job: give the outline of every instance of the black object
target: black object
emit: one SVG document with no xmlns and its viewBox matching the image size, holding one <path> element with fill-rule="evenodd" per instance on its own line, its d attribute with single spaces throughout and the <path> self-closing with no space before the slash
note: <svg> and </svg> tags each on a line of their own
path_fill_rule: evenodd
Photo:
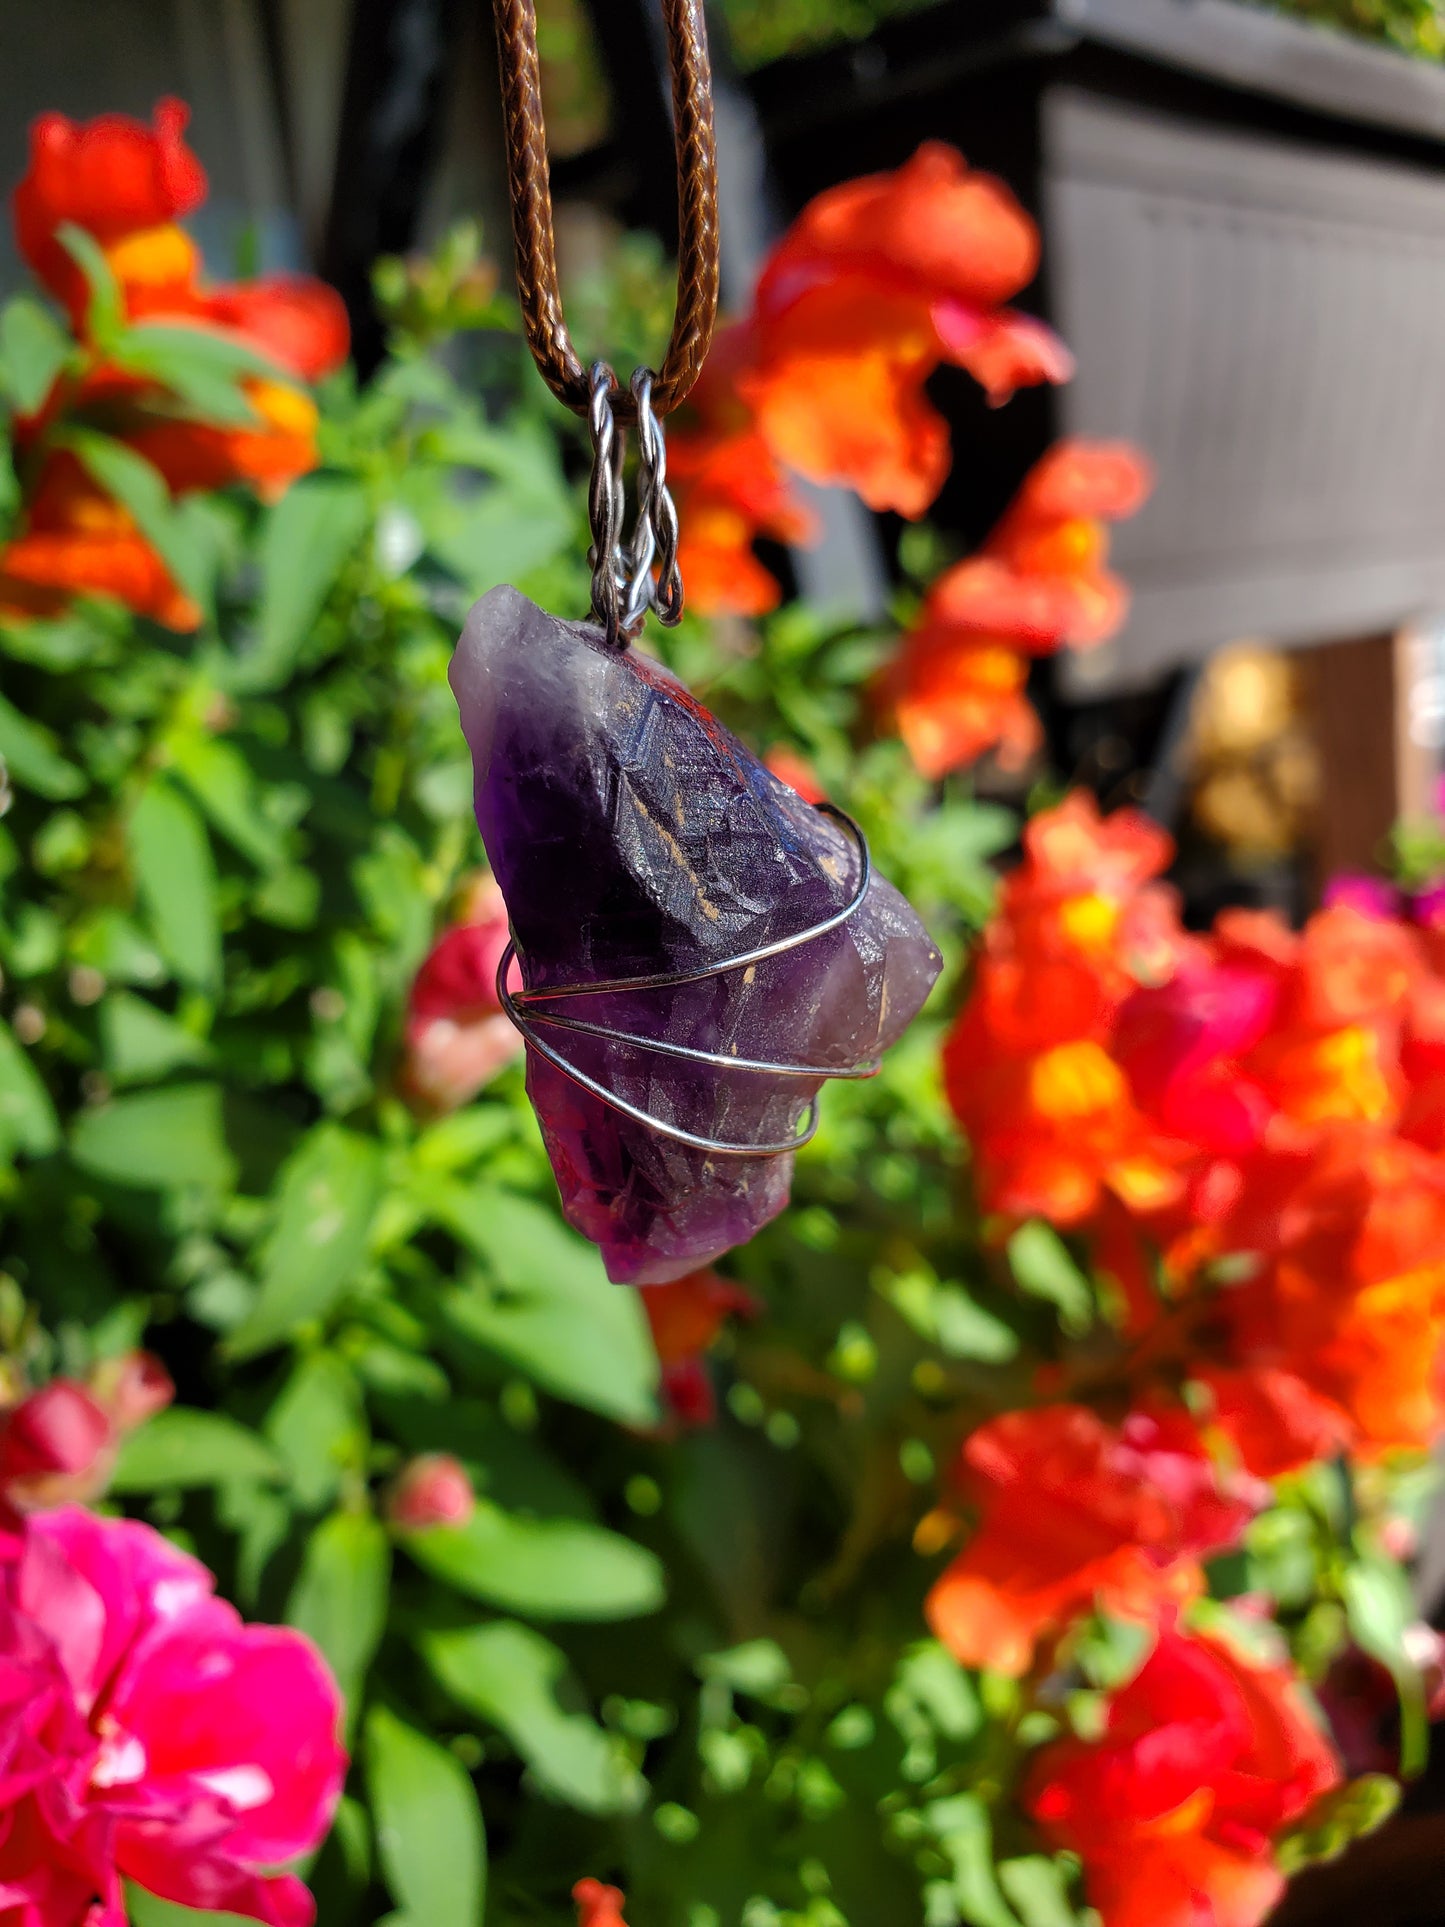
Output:
<svg viewBox="0 0 1445 1927">
<path fill-rule="evenodd" d="M 355 0 L 331 200 L 319 267 L 344 298 L 351 321 L 354 358 L 363 377 L 374 369 L 384 353 L 384 331 L 371 296 L 370 272 L 379 255 L 403 251 L 414 243 L 423 199 L 443 133 L 443 103 L 461 15 L 458 0 Z"/>
<path fill-rule="evenodd" d="M 1067 691 L 1095 696 L 1137 687 L 1241 634 L 1305 643 L 1390 628 L 1445 599 L 1445 374 L 1436 345 L 1445 299 L 1445 70 L 1230 0 L 953 0 L 882 28 L 869 42 L 775 64 L 750 78 L 775 178 L 792 209 L 838 176 L 901 164 L 924 137 L 943 137 L 1009 181 L 1044 230 L 1044 274 L 1024 298 L 1057 326 L 1079 358 L 1078 378 L 1064 390 L 1021 394 L 1002 411 L 988 411 L 965 376 L 944 372 L 934 390 L 954 426 L 958 460 L 933 515 L 972 542 L 983 535 L 1032 459 L 1061 432 L 1129 437 L 1152 454 L 1161 474 L 1155 499 L 1116 535 L 1116 560 L 1135 588 L 1134 617 L 1116 643 L 1059 664 Z"/>
</svg>

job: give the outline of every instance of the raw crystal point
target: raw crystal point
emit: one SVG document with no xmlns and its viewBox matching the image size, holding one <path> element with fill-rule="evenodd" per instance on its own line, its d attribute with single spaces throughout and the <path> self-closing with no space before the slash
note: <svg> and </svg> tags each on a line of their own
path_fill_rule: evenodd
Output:
<svg viewBox="0 0 1445 1927">
<path fill-rule="evenodd" d="M 495 588 L 472 608 L 449 673 L 474 761 L 476 818 L 507 905 L 527 989 L 683 970 L 733 957 L 818 923 L 853 898 L 860 858 L 849 836 L 764 768 L 676 679 L 644 654 L 608 651 L 597 628 L 551 617 L 508 586 Z M 925 1001 L 942 959 L 908 903 L 876 875 L 859 910 L 832 932 L 753 966 L 678 986 L 557 1001 L 546 1009 L 622 1030 L 744 1057 L 852 1069 L 895 1040 Z M 606 1105 L 528 1047 L 526 1077 L 570 1223 L 599 1245 L 612 1280 L 640 1284 L 676 1279 L 747 1239 L 787 1203 L 792 1154 L 752 1157 L 704 1152 L 663 1136 Z M 698 1135 L 735 1142 L 779 1142 L 792 1136 L 820 1080 L 728 1071 L 643 1050 L 639 1046 L 544 1026 L 538 1033 L 597 1082 L 647 1112 Z"/>
</svg>

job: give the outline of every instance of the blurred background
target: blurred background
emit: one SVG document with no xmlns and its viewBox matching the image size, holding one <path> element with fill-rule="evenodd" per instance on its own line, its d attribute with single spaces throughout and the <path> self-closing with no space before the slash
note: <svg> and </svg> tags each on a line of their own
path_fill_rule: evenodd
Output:
<svg viewBox="0 0 1445 1927">
<path fill-rule="evenodd" d="M 962 369 L 942 368 L 929 383 L 959 455 L 925 528 L 869 512 L 853 494 L 801 485 L 822 516 L 823 541 L 799 552 L 765 544 L 767 566 L 811 605 L 864 623 L 884 619 L 899 580 L 980 545 L 1042 452 L 1063 435 L 1127 437 L 1158 465 L 1155 494 L 1116 534 L 1115 564 L 1134 592 L 1128 622 L 1097 649 L 1034 661 L 1028 683 L 1047 741 L 1025 768 L 978 767 L 977 796 L 1022 803 L 1047 770 L 1113 805 L 1136 803 L 1174 834 L 1187 920 L 1200 928 L 1226 904 L 1277 908 L 1296 922 L 1317 905 L 1323 878 L 1369 868 L 1392 840 L 1399 873 L 1434 874 L 1445 741 L 1445 180 L 1445 14 L 1430 0 L 1297 0 L 1281 9 L 1221 0 L 713 0 L 725 308 L 743 310 L 767 248 L 811 197 L 841 179 L 903 165 L 924 138 L 942 138 L 1006 181 L 1041 228 L 1044 268 L 1021 302 L 1056 328 L 1078 357 L 1075 380 L 992 409 Z M 476 220 L 499 287 L 509 286 L 510 250 L 491 10 L 456 0 L 9 0 L 0 29 L 0 178 L 20 178 L 36 113 L 148 115 L 163 94 L 183 97 L 212 191 L 192 225 L 217 272 L 314 271 L 341 291 L 362 375 L 381 363 L 387 340 L 372 273 L 377 260 L 435 247 L 460 219 Z M 635 271 L 639 308 L 666 331 L 676 219 L 666 55 L 654 0 L 537 0 L 563 282 L 573 290 Z M 1445 1773 L 1439 1765 L 1410 1792 L 1403 1815 L 1347 1860 L 1299 1880 L 1281 1919 L 1439 1921 Z M 1417 1595 L 1435 1624 L 1445 1592 L 1445 1533 L 1426 1537 Z M 7 227 L 0 234 L 0 295 L 26 283 Z"/>
<path fill-rule="evenodd" d="M 1060 433 L 1122 435 L 1151 452 L 1161 476 L 1153 500 L 1118 533 L 1117 562 L 1134 589 L 1128 626 L 1103 648 L 1034 667 L 1053 766 L 1114 800 L 1141 800 L 1182 838 L 1181 873 L 1196 916 L 1235 900 L 1302 910 L 1323 874 L 1366 866 L 1394 822 L 1429 815 L 1445 732 L 1445 454 L 1437 428 L 1435 339 L 1445 279 L 1445 85 L 1437 11 L 1420 0 L 1301 0 L 1285 13 L 1224 0 L 721 0 L 711 9 L 719 72 L 725 305 L 742 306 L 766 245 L 810 196 L 846 174 L 898 166 L 925 136 L 947 139 L 1005 178 L 1042 226 L 1045 270 L 1028 296 L 1077 354 L 1077 378 L 991 412 L 963 371 L 942 371 L 931 390 L 970 458 L 956 464 L 932 520 L 965 547 L 983 538 L 1033 459 Z M 506 223 L 494 47 L 487 9 L 439 0 L 16 0 L 4 30 L 0 172 L 19 177 L 29 119 L 47 103 L 80 118 L 111 107 L 143 115 L 163 92 L 193 103 L 193 138 L 213 184 L 197 228 L 208 254 L 249 271 L 311 267 L 344 293 L 363 370 L 383 352 L 370 272 L 377 257 L 432 245 L 458 217 L 480 217 L 489 252 L 505 260 Z M 575 283 L 631 232 L 673 246 L 675 217 L 665 56 L 656 9 L 643 0 L 540 0 L 540 31 L 563 269 Z M 869 618 L 883 610 L 903 528 L 839 492 L 827 501 L 827 541 L 791 562 L 796 586 L 828 606 Z M 0 243 L 0 279 L 20 280 L 8 234 Z M 1322 35 L 1303 15 L 1351 30 Z"/>
</svg>

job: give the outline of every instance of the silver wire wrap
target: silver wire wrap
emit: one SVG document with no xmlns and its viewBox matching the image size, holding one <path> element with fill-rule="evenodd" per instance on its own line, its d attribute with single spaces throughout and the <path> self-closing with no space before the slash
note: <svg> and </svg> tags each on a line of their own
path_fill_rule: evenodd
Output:
<svg viewBox="0 0 1445 1927">
<path fill-rule="evenodd" d="M 600 360 L 590 367 L 588 423 L 593 455 L 588 495 L 592 613 L 613 648 L 623 647 L 640 632 L 650 607 L 665 626 L 673 626 L 682 618 L 684 598 L 678 558 L 679 530 L 677 511 L 666 483 L 666 447 L 661 423 L 652 406 L 653 370 L 636 369 L 629 385 L 636 404 L 638 439 L 637 512 L 631 543 L 624 553 L 625 494 L 623 476 L 627 434 L 615 421 L 612 399 L 617 384 L 612 369 Z"/>
<path fill-rule="evenodd" d="M 596 1037 L 661 1055 L 707 1065 L 725 1071 L 788 1077 L 864 1079 L 878 1074 L 878 1059 L 847 1069 L 744 1058 L 629 1032 L 538 1008 L 553 1001 L 604 994 L 675 988 L 747 968 L 818 939 L 847 922 L 862 905 L 871 882 L 871 855 L 862 828 L 843 809 L 824 803 L 817 808 L 837 821 L 853 839 L 859 855 L 859 877 L 852 898 L 840 909 L 814 925 L 731 958 L 686 970 L 517 991 L 509 990 L 506 979 L 517 949 L 510 939 L 499 962 L 495 987 L 501 1008 L 529 1046 L 572 1081 L 615 1110 L 659 1134 L 694 1149 L 727 1156 L 767 1157 L 793 1152 L 810 1142 L 818 1127 L 818 1100 L 813 1094 L 799 1134 L 778 1142 L 743 1143 L 702 1136 L 660 1119 L 604 1087 L 537 1034 L 539 1026 Z"/>
</svg>

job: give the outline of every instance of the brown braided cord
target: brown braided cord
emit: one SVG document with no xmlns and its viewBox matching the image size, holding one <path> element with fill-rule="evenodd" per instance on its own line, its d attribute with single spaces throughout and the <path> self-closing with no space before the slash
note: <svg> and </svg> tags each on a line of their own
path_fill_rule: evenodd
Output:
<svg viewBox="0 0 1445 1927">
<path fill-rule="evenodd" d="M 589 411 L 589 382 L 566 328 L 558 283 L 548 161 L 540 88 L 535 0 L 494 0 L 508 158 L 517 283 L 528 341 L 541 374 L 555 396 L 581 416 Z M 652 390 L 652 407 L 658 416 L 668 414 L 692 390 L 708 350 L 716 315 L 719 276 L 716 163 L 710 67 L 702 0 L 661 0 L 670 54 L 679 191 L 679 253 L 677 297 L 671 340 Z M 620 385 L 611 394 L 618 425 L 636 422 L 636 398 Z"/>
</svg>

